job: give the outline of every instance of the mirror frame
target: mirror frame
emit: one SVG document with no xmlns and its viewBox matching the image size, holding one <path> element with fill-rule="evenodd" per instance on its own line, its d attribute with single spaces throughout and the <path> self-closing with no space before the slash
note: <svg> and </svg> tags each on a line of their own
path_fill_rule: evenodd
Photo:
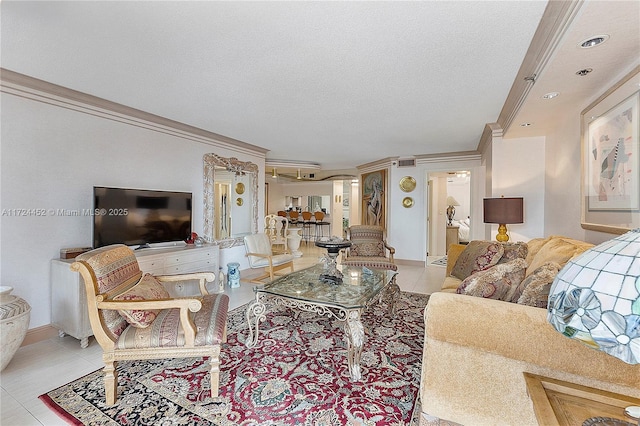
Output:
<svg viewBox="0 0 640 426">
<path fill-rule="evenodd" d="M 252 233 L 258 233 L 258 173 L 259 169 L 257 164 L 250 162 L 243 162 L 234 157 L 229 158 L 221 157 L 213 153 L 208 153 L 203 156 L 204 168 L 203 167 L 204 189 L 203 205 L 204 211 L 203 237 L 207 243 L 217 242 L 223 248 L 231 247 L 244 244 L 244 237 L 232 237 L 227 239 L 215 241 L 215 233 L 214 210 L 215 202 L 215 192 L 214 188 L 215 178 L 215 167 L 222 167 L 229 171 L 242 175 L 249 174 L 251 179 L 249 189 L 253 191 L 251 197 L 252 209 Z"/>
</svg>

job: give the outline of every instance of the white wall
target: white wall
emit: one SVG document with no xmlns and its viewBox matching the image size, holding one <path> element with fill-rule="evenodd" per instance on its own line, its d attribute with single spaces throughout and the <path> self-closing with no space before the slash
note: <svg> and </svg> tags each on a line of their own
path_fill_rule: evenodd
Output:
<svg viewBox="0 0 640 426">
<path fill-rule="evenodd" d="M 427 181 L 430 172 L 444 172 L 454 170 L 471 170 L 471 184 L 473 189 L 470 204 L 470 211 L 472 227 L 471 234 L 472 238 L 480 238 L 484 232 L 484 227 L 473 225 L 482 223 L 482 217 L 478 214 L 477 206 L 481 205 L 484 191 L 473 182 L 478 179 L 484 179 L 484 171 L 480 164 L 480 159 L 461 159 L 447 159 L 419 162 L 412 168 L 400 168 L 392 165 L 388 171 L 387 200 L 387 232 L 389 244 L 395 247 L 396 251 L 395 259 L 426 262 L 427 240 L 429 236 L 427 230 Z M 411 176 L 415 178 L 417 183 L 414 191 L 407 193 L 400 189 L 399 182 L 405 176 Z M 408 196 L 413 198 L 414 204 L 411 208 L 403 207 L 402 200 Z M 437 244 L 444 248 L 444 238 L 445 230 L 443 226 L 441 242 Z M 445 218 L 444 207 L 438 206 L 439 211 Z M 441 191 L 446 193 L 446 182 Z M 442 223 L 446 223 L 444 218 Z"/>
<path fill-rule="evenodd" d="M 524 197 L 524 224 L 507 224 L 508 233 L 512 242 L 521 241 L 527 241 L 531 239 L 544 236 L 545 206 L 545 137 L 529 138 L 505 139 L 498 138 L 493 141 L 493 152 L 492 197 Z M 497 225 L 491 225 L 491 239 L 494 240 L 497 233 Z"/>
<path fill-rule="evenodd" d="M 258 164 L 260 170 L 264 170 L 264 158 L 185 139 L 3 93 L 0 98 L 2 119 L 1 140 L 2 155 L 1 180 L 1 209 L 83 209 L 93 207 L 92 192 L 94 185 L 166 190 L 188 191 L 193 193 L 193 227 L 195 232 L 202 233 L 203 219 L 203 154 L 213 152 L 226 157 L 231 156 Z M 50 285 L 50 260 L 59 257 L 60 248 L 91 246 L 92 220 L 90 216 L 57 216 L 49 214 L 45 216 L 1 216 L 1 284 L 14 286 L 14 293 L 24 298 L 32 307 L 30 329 L 50 323 Z M 239 258 L 233 261 L 244 261 L 244 251 L 232 250 Z M 262 216 L 264 195 L 259 193 L 259 211 Z M 265 185 L 262 172 L 259 177 L 260 189 Z"/>
<path fill-rule="evenodd" d="M 615 235 L 591 230 L 586 230 L 581 227 L 581 173 L 580 169 L 581 151 L 580 113 L 608 89 L 613 86 L 631 70 L 623 70 L 618 76 L 613 76 L 608 83 L 602 86 L 601 91 L 594 93 L 580 104 L 567 106 L 556 128 L 547 134 L 547 144 L 554 147 L 553 151 L 548 150 L 546 157 L 545 216 L 545 235 L 563 235 L 597 244 L 615 237 Z"/>
</svg>

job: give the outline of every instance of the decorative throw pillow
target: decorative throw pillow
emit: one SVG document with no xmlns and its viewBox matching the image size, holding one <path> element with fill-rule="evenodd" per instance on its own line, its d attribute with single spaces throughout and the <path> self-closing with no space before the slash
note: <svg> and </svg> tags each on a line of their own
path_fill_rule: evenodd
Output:
<svg viewBox="0 0 640 426">
<path fill-rule="evenodd" d="M 504 249 L 504 252 L 498 263 L 505 263 L 519 258 L 526 259 L 528 251 L 528 247 L 526 243 L 522 242 L 515 243 L 501 243 Z"/>
<path fill-rule="evenodd" d="M 561 267 L 557 262 L 547 262 L 538 268 L 523 280 L 521 284 L 516 290 L 512 296 L 510 301 L 525 305 L 543 308 L 547 309 L 550 288 L 555 278 Z"/>
<path fill-rule="evenodd" d="M 574 240 L 564 237 L 552 237 L 548 242 L 544 244 L 529 263 L 528 275 L 545 263 L 550 262 L 556 262 L 561 265 L 564 265 L 568 260 L 581 253 L 592 246 L 591 244 L 580 241 Z"/>
<path fill-rule="evenodd" d="M 462 294 L 500 300 L 505 300 L 510 291 L 517 286 L 524 279 L 526 266 L 524 259 L 516 259 L 510 262 L 499 264 L 486 270 L 480 271 L 471 275 L 462 281 L 456 292 Z"/>
<path fill-rule="evenodd" d="M 469 242 L 458 258 L 450 274 L 459 279 L 463 280 L 474 273 L 480 271 L 487 269 L 497 264 L 504 252 L 503 246 L 497 242 L 476 240 Z"/>
<path fill-rule="evenodd" d="M 380 256 L 384 257 L 385 255 L 383 242 L 380 241 L 376 242 L 371 242 L 355 244 L 351 246 L 350 251 L 350 256 Z"/>
<path fill-rule="evenodd" d="M 116 296 L 113 300 L 126 301 L 132 301 L 166 299 L 170 298 L 169 294 L 159 281 L 152 274 L 145 274 L 139 282 L 132 288 Z M 155 319 L 160 310 L 119 310 L 118 312 L 123 316 L 128 323 L 137 328 L 147 328 Z"/>
</svg>

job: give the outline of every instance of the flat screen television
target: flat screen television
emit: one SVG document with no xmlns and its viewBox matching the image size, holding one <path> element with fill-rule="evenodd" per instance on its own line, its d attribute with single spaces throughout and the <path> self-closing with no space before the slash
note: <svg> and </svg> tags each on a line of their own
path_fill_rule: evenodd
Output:
<svg viewBox="0 0 640 426">
<path fill-rule="evenodd" d="M 192 225 L 192 194 L 187 192 L 178 192 L 122 188 L 94 187 L 93 234 L 93 247 L 96 248 L 112 244 L 124 244 L 130 246 L 146 247 L 150 244 L 183 241 L 190 236 Z"/>
</svg>

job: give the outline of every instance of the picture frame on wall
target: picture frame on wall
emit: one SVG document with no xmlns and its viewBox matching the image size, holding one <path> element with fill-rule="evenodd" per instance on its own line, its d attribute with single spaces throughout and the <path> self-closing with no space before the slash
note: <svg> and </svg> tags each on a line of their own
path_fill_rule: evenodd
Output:
<svg viewBox="0 0 640 426">
<path fill-rule="evenodd" d="M 611 88 L 581 113 L 582 154 L 582 219 L 581 224 L 584 229 L 619 234 L 640 226 L 640 71 L 640 66 Z"/>
<path fill-rule="evenodd" d="M 380 170 L 368 173 L 362 175 L 362 219 L 361 223 L 365 225 L 376 225 L 385 227 L 386 213 L 386 170 Z"/>
</svg>

